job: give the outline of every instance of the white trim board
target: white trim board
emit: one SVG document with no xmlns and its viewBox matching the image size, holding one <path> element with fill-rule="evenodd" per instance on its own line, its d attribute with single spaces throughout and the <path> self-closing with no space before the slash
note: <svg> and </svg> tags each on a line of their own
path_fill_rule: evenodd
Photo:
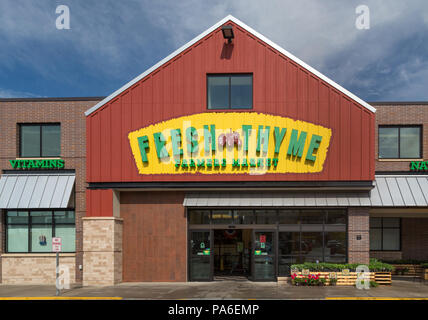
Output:
<svg viewBox="0 0 428 320">
<path fill-rule="evenodd" d="M 193 39 L 141 74 L 89 109 L 84 114 L 88 116 L 136 83 L 181 53 L 218 28 L 228 21 L 231 21 L 267 44 L 298 64 L 347 96 L 372 112 L 376 112 L 375 108 L 366 102 L 350 92 L 301 60 L 250 27 L 238 19 L 230 15 L 228 15 L 217 23 Z"/>
</svg>

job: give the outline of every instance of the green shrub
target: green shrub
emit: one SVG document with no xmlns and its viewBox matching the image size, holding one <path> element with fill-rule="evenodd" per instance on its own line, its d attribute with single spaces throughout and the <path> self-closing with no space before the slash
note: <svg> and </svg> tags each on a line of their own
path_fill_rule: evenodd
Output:
<svg viewBox="0 0 428 320">
<path fill-rule="evenodd" d="M 356 269 L 360 264 L 344 264 L 322 263 L 318 263 L 306 262 L 302 264 L 295 264 L 291 266 L 291 270 L 296 270 L 301 271 L 307 269 L 313 272 L 339 272 L 344 269 L 348 269 L 354 273 Z M 376 259 L 370 259 L 370 264 L 368 265 L 370 272 L 378 272 L 385 271 L 389 272 L 393 270 L 393 266 L 389 264 L 380 261 Z"/>
<path fill-rule="evenodd" d="M 428 268 L 428 263 L 422 263 L 421 266 L 423 268 Z"/>
</svg>

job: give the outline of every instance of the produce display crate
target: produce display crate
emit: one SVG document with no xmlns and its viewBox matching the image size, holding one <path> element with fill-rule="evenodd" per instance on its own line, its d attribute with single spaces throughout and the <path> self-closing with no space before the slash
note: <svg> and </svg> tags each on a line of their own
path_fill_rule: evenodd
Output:
<svg viewBox="0 0 428 320">
<path fill-rule="evenodd" d="M 392 264 L 394 267 L 393 275 L 400 275 L 399 269 L 407 269 L 409 270 L 405 272 L 404 275 L 409 276 L 415 276 L 413 277 L 420 275 L 422 272 L 423 271 L 421 266 L 418 264 Z"/>
<path fill-rule="evenodd" d="M 347 274 L 343 274 L 340 272 L 336 272 L 336 276 L 337 280 L 336 285 L 343 286 L 353 286 L 356 284 L 357 276 L 357 272 L 350 272 Z M 380 280 L 379 284 L 391 284 L 391 272 L 379 272 L 379 276 L 380 277 L 376 278 L 377 272 L 370 272 L 370 281 L 374 281 L 378 282 L 376 279 Z M 325 277 L 329 278 L 331 272 L 310 272 L 310 274 L 315 275 L 320 275 L 320 277 Z M 306 277 L 301 272 L 297 272 L 296 275 L 297 278 L 301 278 Z M 388 273 L 389 275 L 389 283 L 388 280 Z M 326 285 L 329 285 L 328 280 Z"/>
<path fill-rule="evenodd" d="M 375 272 L 375 277 L 374 281 L 375 281 L 380 285 L 392 285 L 391 272 Z"/>
<path fill-rule="evenodd" d="M 343 274 L 340 272 L 336 272 L 337 280 L 336 285 L 347 286 L 351 286 L 355 285 L 357 278 L 357 272 L 351 272 L 347 274 Z M 370 281 L 376 281 L 380 285 L 392 285 L 391 272 L 370 272 Z M 316 275 L 317 273 L 321 277 L 325 277 L 329 278 L 330 272 L 311 272 L 310 274 Z M 301 272 L 296 273 L 296 277 L 301 278 L 305 276 Z M 428 268 L 426 274 L 425 272 L 425 277 L 428 278 Z M 327 280 L 327 285 L 329 285 L 328 282 Z"/>
</svg>

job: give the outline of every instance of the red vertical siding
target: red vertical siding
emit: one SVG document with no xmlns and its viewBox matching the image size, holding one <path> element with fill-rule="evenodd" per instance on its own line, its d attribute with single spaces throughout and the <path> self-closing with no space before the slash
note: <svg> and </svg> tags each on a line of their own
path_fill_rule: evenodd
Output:
<svg viewBox="0 0 428 320">
<path fill-rule="evenodd" d="M 232 180 L 253 181 L 261 180 L 270 181 L 294 181 L 303 180 L 324 181 L 331 180 L 342 181 L 374 179 L 374 114 L 291 60 L 241 28 L 235 26 L 235 38 L 232 46 L 226 46 L 219 28 L 158 69 L 87 117 L 89 135 L 87 158 L 87 182 L 185 181 L 228 181 Z M 148 125 L 181 116 L 210 111 L 206 110 L 206 75 L 210 73 L 233 73 L 236 72 L 253 73 L 254 85 L 253 96 L 254 106 L 252 111 L 287 117 L 324 126 L 332 129 L 332 136 L 324 168 L 321 173 L 309 174 L 226 175 L 183 174 L 177 175 L 139 175 L 132 156 L 127 136 L 129 132 Z"/>
<path fill-rule="evenodd" d="M 98 190 L 86 189 L 86 195 L 87 207 L 86 216 L 92 217 L 95 216 L 113 216 L 113 191 L 110 189 L 102 190 Z"/>
</svg>

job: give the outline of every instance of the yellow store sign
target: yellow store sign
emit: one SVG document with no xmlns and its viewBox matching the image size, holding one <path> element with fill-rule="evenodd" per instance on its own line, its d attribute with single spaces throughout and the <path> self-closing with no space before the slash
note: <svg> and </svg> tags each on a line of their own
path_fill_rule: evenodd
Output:
<svg viewBox="0 0 428 320">
<path fill-rule="evenodd" d="M 140 174 L 174 174 L 191 173 L 214 174 L 234 174 L 297 173 L 313 173 L 322 171 L 327 154 L 331 136 L 331 129 L 303 121 L 298 121 L 285 117 L 249 112 L 210 112 L 181 117 L 148 126 L 129 133 L 128 137 L 134 158 Z"/>
</svg>

